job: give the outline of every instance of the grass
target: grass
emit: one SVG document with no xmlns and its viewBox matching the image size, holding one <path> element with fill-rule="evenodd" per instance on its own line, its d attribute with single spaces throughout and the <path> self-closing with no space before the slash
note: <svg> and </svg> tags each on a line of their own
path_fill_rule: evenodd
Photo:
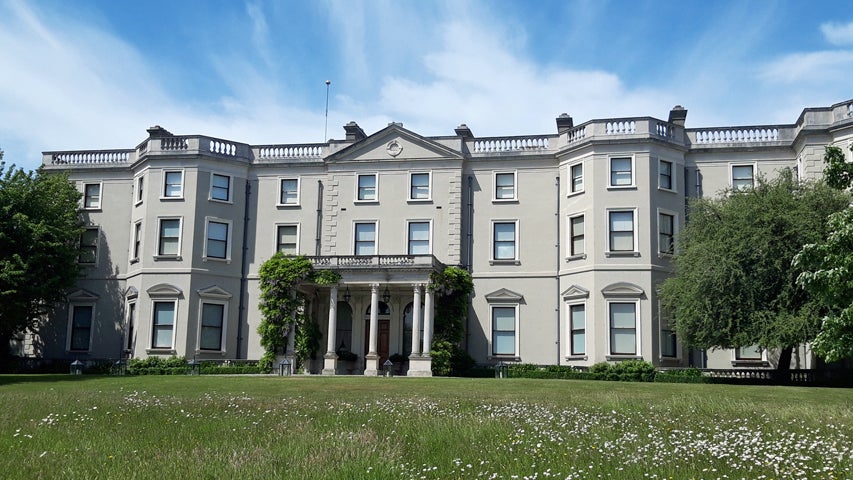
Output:
<svg viewBox="0 0 853 480">
<path fill-rule="evenodd" d="M 0 375 L 0 476 L 16 478 L 144 479 L 285 478 L 312 479 L 579 478 L 751 478 L 851 478 L 853 469 L 853 391 L 841 389 L 537 380 L 370 378 L 353 377 L 193 376 L 88 377 Z"/>
</svg>

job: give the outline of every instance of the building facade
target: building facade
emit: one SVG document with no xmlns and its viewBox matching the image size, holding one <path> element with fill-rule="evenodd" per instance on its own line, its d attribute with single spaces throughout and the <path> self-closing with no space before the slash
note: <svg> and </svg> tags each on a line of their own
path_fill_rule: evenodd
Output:
<svg viewBox="0 0 853 480">
<path fill-rule="evenodd" d="M 394 123 L 369 136 L 353 121 L 345 126 L 345 138 L 320 144 L 252 145 L 200 135 L 177 135 L 155 126 L 135 149 L 44 152 L 43 165 L 48 171 L 67 172 L 83 194 L 82 208 L 86 229 L 80 240 L 83 274 L 67 303 L 47 319 L 37 335 L 22 337 L 20 349 L 46 358 L 87 360 L 176 355 L 202 360 L 259 359 L 263 353 L 258 334 L 259 267 L 277 251 L 308 256 L 316 268 L 337 270 L 342 280 L 335 286 L 303 286 L 309 298 L 305 313 L 321 327 L 325 355 L 307 366 L 311 372 L 376 374 L 390 354 L 409 356 L 409 375 L 429 375 L 434 299 L 428 285 L 430 273 L 451 264 L 468 268 L 475 282 L 463 346 L 478 363 L 515 362 L 585 366 L 604 361 L 643 359 L 662 367 L 691 365 L 714 368 L 773 366 L 773 354 L 759 348 L 691 353 L 679 342 L 658 302 L 657 286 L 671 273 L 671 258 L 688 199 L 751 185 L 758 174 L 769 175 L 788 167 L 804 178 L 821 176 L 825 145 L 841 146 L 848 157 L 853 139 L 853 100 L 826 107 L 805 109 L 794 124 L 686 129 L 687 110 L 677 105 L 666 120 L 647 117 L 590 120 L 577 126 L 565 113 L 556 118 L 556 134 L 479 138 L 463 123 L 449 136 L 425 137 Z M 805 346 L 795 355 L 796 367 L 811 368 L 813 360 Z M 344 350 L 357 354 L 357 362 L 338 362 L 336 354 Z"/>
</svg>

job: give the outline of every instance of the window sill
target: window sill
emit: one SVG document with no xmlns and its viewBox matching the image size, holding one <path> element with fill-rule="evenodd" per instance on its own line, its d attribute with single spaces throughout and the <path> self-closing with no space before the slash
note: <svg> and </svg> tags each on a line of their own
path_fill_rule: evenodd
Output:
<svg viewBox="0 0 853 480">
<path fill-rule="evenodd" d="M 493 204 L 494 203 L 519 203 L 518 199 L 516 198 L 513 198 L 509 199 L 492 199 Z"/>
<path fill-rule="evenodd" d="M 585 253 L 583 254 L 573 255 L 566 257 L 566 262 L 569 262 L 579 260 L 583 260 L 587 259 L 587 255 Z"/>
<path fill-rule="evenodd" d="M 679 192 L 676 190 L 670 189 L 662 187 L 658 187 L 658 189 L 659 191 L 673 194 L 677 194 Z"/>
<path fill-rule="evenodd" d="M 139 263 L 140 259 L 137 257 L 135 258 L 131 258 L 129 261 L 130 264 L 132 265 L 138 263 Z"/>
<path fill-rule="evenodd" d="M 231 259 L 229 258 L 204 257 L 203 257 L 202 260 L 204 262 L 212 261 L 213 262 L 229 264 L 231 263 Z"/>
<path fill-rule="evenodd" d="M 408 200 L 407 198 L 407 203 L 432 203 L 432 199 L 431 198 L 417 199 L 409 198 Z"/>
<path fill-rule="evenodd" d="M 144 202 L 141 200 L 134 202 L 134 207 L 137 207 L 143 204 Z"/>
<path fill-rule="evenodd" d="M 160 199 L 162 201 L 183 201 L 184 199 L 184 197 L 183 196 L 177 197 L 171 197 L 161 196 Z"/>
<path fill-rule="evenodd" d="M 176 355 L 176 350 L 171 348 L 149 348 L 145 350 L 146 354 L 153 355 Z"/>
<path fill-rule="evenodd" d="M 300 203 L 278 203 L 277 202 L 276 207 L 281 208 L 292 208 L 301 207 Z"/>
<path fill-rule="evenodd" d="M 567 194 L 567 198 L 578 196 L 586 192 L 584 191 L 586 190 L 578 190 L 580 191 L 570 192 Z"/>
<path fill-rule="evenodd" d="M 501 259 L 497 260 L 490 260 L 489 263 L 491 265 L 516 265 L 516 266 L 521 264 L 519 260 L 514 259 L 510 259 L 502 260 L 504 259 Z"/>
<path fill-rule="evenodd" d="M 377 199 L 375 200 L 354 200 L 354 203 L 357 204 L 378 204 L 379 202 L 379 200 Z"/>
<path fill-rule="evenodd" d="M 571 356 L 566 356 L 564 359 L 567 361 L 586 361 L 588 360 L 588 356 L 584 355 L 569 355 Z"/>
<path fill-rule="evenodd" d="M 611 354 L 604 357 L 608 361 L 613 361 L 634 360 L 643 360 L 643 357 L 638 355 L 632 354 Z"/>
<path fill-rule="evenodd" d="M 231 200 L 226 200 L 211 198 L 207 199 L 211 202 L 225 204 L 232 204 L 232 206 L 234 202 Z"/>
<path fill-rule="evenodd" d="M 88 212 L 101 212 L 102 210 L 103 209 L 99 206 L 100 207 L 86 207 L 82 208 L 83 211 Z"/>
<path fill-rule="evenodd" d="M 668 252 L 658 252 L 658 258 L 672 258 L 674 255 L 674 253 Z"/>
<path fill-rule="evenodd" d="M 181 261 L 182 259 L 183 258 L 179 255 L 156 255 L 152 257 L 156 261 Z"/>
<path fill-rule="evenodd" d="M 622 186 L 608 185 L 606 190 L 637 190 L 637 186 L 635 185 L 628 185 Z"/>
<path fill-rule="evenodd" d="M 746 367 L 750 368 L 761 367 L 769 367 L 770 365 L 768 361 L 764 360 L 746 360 L 743 359 L 739 360 L 733 360 L 731 363 L 732 367 Z"/>
<path fill-rule="evenodd" d="M 518 356 L 512 355 L 494 355 L 494 354 L 487 357 L 487 360 L 509 361 L 512 362 L 520 362 L 521 360 L 522 359 Z"/>
<path fill-rule="evenodd" d="M 628 251 L 624 252 L 620 251 L 615 252 L 611 251 L 609 252 L 605 252 L 605 257 L 640 257 L 640 253 L 636 251 Z"/>
</svg>

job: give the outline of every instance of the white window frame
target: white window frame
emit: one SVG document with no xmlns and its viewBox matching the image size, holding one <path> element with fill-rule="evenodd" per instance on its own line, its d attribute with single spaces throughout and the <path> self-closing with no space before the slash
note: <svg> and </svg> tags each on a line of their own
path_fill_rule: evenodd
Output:
<svg viewBox="0 0 853 480">
<path fill-rule="evenodd" d="M 151 311 L 149 343 L 149 350 L 157 352 L 171 351 L 175 350 L 176 333 L 178 329 L 179 307 L 178 299 L 174 298 L 152 298 L 151 303 Z M 155 346 L 155 336 L 157 331 L 155 330 L 156 306 L 159 303 L 171 303 L 173 306 L 173 317 L 172 322 L 171 337 L 169 346 Z"/>
<path fill-rule="evenodd" d="M 198 324 L 196 344 L 198 352 L 211 353 L 224 353 L 227 331 L 229 302 L 230 301 L 200 294 L 198 306 Z M 219 347 L 214 349 L 206 348 L 202 348 L 202 339 L 204 304 L 218 305 L 222 307 L 222 316 L 220 330 Z"/>
<path fill-rule="evenodd" d="M 78 244 L 78 249 L 79 251 L 77 264 L 85 266 L 97 266 L 99 258 L 100 248 L 101 230 L 99 226 L 85 226 L 79 237 Z M 90 262 L 82 261 L 82 253 L 84 247 L 92 247 L 89 245 L 84 245 L 83 240 L 85 233 L 90 231 L 95 231 L 96 233 L 94 248 L 94 259 Z"/>
<path fill-rule="evenodd" d="M 586 241 L 586 228 L 587 220 L 585 216 L 585 212 L 582 212 L 574 214 L 568 216 L 566 224 L 568 241 L 567 244 L 567 259 L 571 260 L 587 258 Z M 578 218 L 583 218 L 583 230 L 580 235 L 575 235 L 573 221 Z M 582 237 L 583 244 L 582 244 L 582 252 L 574 252 L 574 240 L 576 236 Z"/>
<path fill-rule="evenodd" d="M 729 166 L 729 184 L 732 191 L 736 192 L 745 190 L 750 188 L 754 188 L 756 179 L 757 171 L 757 163 L 730 163 Z M 750 167 L 752 171 L 751 185 L 747 188 L 741 187 L 735 187 L 734 169 L 738 167 Z"/>
<path fill-rule="evenodd" d="M 588 309 L 586 301 L 566 302 L 566 336 L 567 334 L 566 344 L 568 348 L 568 352 L 567 357 L 571 357 L 575 358 L 587 356 L 587 344 L 589 321 Z M 583 343 L 583 352 L 575 352 L 574 332 L 576 331 L 573 327 L 573 316 L 572 318 L 573 307 L 583 307 L 584 314 Z"/>
<path fill-rule="evenodd" d="M 518 358 L 520 355 L 520 305 L 517 303 L 489 303 L 489 354 L 491 358 Z M 495 353 L 495 347 L 494 342 L 496 330 L 495 329 L 495 321 L 494 312 L 495 308 L 510 308 L 514 310 L 514 353 Z"/>
<path fill-rule="evenodd" d="M 605 213 L 606 215 L 605 221 L 606 229 L 606 245 L 605 256 L 639 256 L 639 242 L 638 219 L 638 208 L 608 208 Z M 611 213 L 626 213 L 631 211 L 632 215 L 633 247 L 633 250 L 612 250 L 611 241 Z"/>
<path fill-rule="evenodd" d="M 71 301 L 68 305 L 68 318 L 66 342 L 66 352 L 90 352 L 92 348 L 93 333 L 95 329 L 96 305 L 94 301 Z M 72 349 L 72 337 L 74 333 L 74 316 L 75 310 L 79 307 L 86 307 L 91 308 L 91 316 L 89 328 L 89 336 L 86 349 Z"/>
<path fill-rule="evenodd" d="M 141 205 L 144 201 L 144 190 L 146 182 L 145 179 L 146 175 L 143 173 L 134 177 L 134 205 Z"/>
<path fill-rule="evenodd" d="M 518 179 L 517 170 L 513 170 L 511 171 L 496 171 L 492 172 L 493 181 L 492 196 L 493 202 L 518 202 Z M 503 175 L 512 175 L 513 182 L 512 191 L 512 197 L 498 198 L 498 177 Z"/>
<path fill-rule="evenodd" d="M 518 219 L 492 219 L 490 225 L 490 264 L 518 264 L 520 261 L 520 223 Z M 514 224 L 514 250 L 512 258 L 495 258 L 496 249 L 495 226 L 497 224 Z"/>
<path fill-rule="evenodd" d="M 670 192 L 677 193 L 677 174 L 676 163 L 672 161 L 664 159 L 658 159 L 658 189 L 664 191 Z M 663 186 L 661 182 L 662 177 L 661 170 L 663 164 L 669 164 L 670 168 L 670 172 L 669 176 L 670 182 L 670 187 L 668 188 Z"/>
<path fill-rule="evenodd" d="M 90 211 L 98 211 L 102 209 L 103 201 L 103 182 L 84 182 L 82 186 L 83 192 L 82 200 L 83 204 L 83 210 Z M 97 200 L 96 204 L 91 205 L 87 205 L 90 196 L 88 193 L 88 187 L 97 185 Z"/>
<path fill-rule="evenodd" d="M 744 348 L 760 348 L 756 344 L 748 347 L 736 347 L 732 349 L 732 359 L 733 363 L 760 363 L 767 362 L 767 356 L 768 348 L 762 348 L 760 353 L 760 357 L 742 357 L 739 352 Z"/>
<path fill-rule="evenodd" d="M 610 189 L 627 189 L 636 188 L 636 177 L 637 179 L 635 156 L 633 155 L 627 156 L 621 155 L 619 156 L 614 156 L 608 157 L 608 165 L 607 188 Z M 613 184 L 613 160 L 629 160 L 630 164 L 630 171 L 631 179 L 630 184 L 619 185 Z"/>
<path fill-rule="evenodd" d="M 280 235 L 279 231 L 281 227 L 295 227 L 296 231 L 295 235 L 296 239 L 295 246 L 295 252 L 291 255 L 298 255 L 300 251 L 300 223 L 288 222 L 290 223 L 277 223 L 274 225 L 275 229 L 275 235 L 273 243 L 273 252 L 277 254 L 280 250 Z M 289 253 L 285 253 L 285 255 L 289 255 Z"/>
<path fill-rule="evenodd" d="M 352 238 L 353 256 L 373 256 L 378 255 L 379 249 L 379 220 L 357 220 L 352 222 Z M 372 254 L 358 254 L 358 241 L 356 237 L 357 233 L 357 224 L 370 224 L 374 225 L 374 250 Z"/>
<path fill-rule="evenodd" d="M 608 333 L 607 338 L 607 356 L 619 358 L 641 358 L 641 316 L 640 303 L 639 299 L 616 298 L 606 300 L 607 329 Z M 626 353 L 622 352 L 616 353 L 613 350 L 613 328 L 611 308 L 613 304 L 634 304 L 634 335 L 635 339 L 634 348 L 634 353 Z"/>
<path fill-rule="evenodd" d="M 209 201 L 216 202 L 232 204 L 233 202 L 234 176 L 222 173 L 215 172 L 211 172 L 210 176 Z M 228 182 L 227 191 L 227 199 L 214 198 L 214 177 L 223 177 L 227 178 Z"/>
<path fill-rule="evenodd" d="M 203 250 L 203 261 L 211 260 L 216 261 L 223 261 L 227 263 L 231 263 L 231 256 L 233 232 L 233 221 L 216 217 L 205 217 L 204 243 Z M 211 223 L 224 224 L 227 226 L 227 230 L 225 242 L 225 257 L 218 257 L 210 256 L 209 251 L 209 228 Z"/>
<path fill-rule="evenodd" d="M 157 226 L 157 243 L 154 258 L 157 259 L 181 259 L 183 228 L 183 217 L 167 216 L 165 217 L 158 217 Z M 178 237 L 177 254 L 165 254 L 161 252 L 162 242 L 162 223 L 166 220 L 178 220 Z"/>
<path fill-rule="evenodd" d="M 301 205 L 301 177 L 279 177 L 277 183 L 278 187 L 277 200 L 277 206 L 284 207 L 297 207 Z M 283 187 L 286 181 L 296 181 L 296 199 L 292 202 L 283 203 Z"/>
<path fill-rule="evenodd" d="M 676 360 L 680 360 L 682 356 L 681 350 L 680 341 L 672 325 L 671 316 L 671 312 L 666 314 L 666 310 L 659 298 L 657 302 L 658 316 L 659 346 L 659 354 L 661 359 Z M 674 355 L 664 355 L 664 345 L 669 342 L 665 338 L 664 332 L 670 332 L 675 341 L 674 348 Z"/>
<path fill-rule="evenodd" d="M 360 173 L 356 175 L 355 190 L 354 203 L 379 203 L 379 173 Z M 374 179 L 374 198 L 370 199 L 360 199 L 361 188 L 360 185 L 360 179 L 363 177 L 371 177 L 371 175 Z"/>
<path fill-rule="evenodd" d="M 425 172 L 421 171 L 408 172 L 407 195 L 407 201 L 412 202 L 428 202 L 432 201 L 432 172 L 430 171 Z M 415 175 L 427 175 L 427 196 L 423 198 L 416 198 L 412 196 L 413 185 L 412 180 Z"/>
<path fill-rule="evenodd" d="M 132 228 L 130 242 L 130 251 L 131 255 L 130 262 L 133 263 L 138 262 L 141 256 L 144 235 L 143 224 L 143 220 L 140 219 L 134 222 Z M 138 240 L 136 239 L 138 234 Z"/>
<path fill-rule="evenodd" d="M 431 255 L 433 252 L 433 224 L 432 219 L 414 219 L 406 221 L 406 249 L 407 255 Z M 424 223 L 428 225 L 427 253 L 421 254 L 411 254 L 411 224 L 422 224 Z"/>
<path fill-rule="evenodd" d="M 164 169 L 163 172 L 161 195 L 160 200 L 181 200 L 184 198 L 186 181 L 185 173 L 186 175 L 185 169 Z M 167 195 L 167 179 L 169 173 L 180 173 L 181 177 L 180 186 L 180 192 L 176 195 Z"/>
<path fill-rule="evenodd" d="M 137 296 L 128 300 L 126 304 L 125 325 L 123 344 L 123 348 L 133 356 L 133 352 L 135 344 L 135 338 L 138 328 L 138 319 L 139 313 Z"/>
<path fill-rule="evenodd" d="M 582 161 L 581 162 L 575 163 L 568 166 L 568 196 L 578 195 L 585 192 L 585 178 L 584 165 Z M 576 187 L 575 182 L 575 177 L 572 171 L 576 168 L 580 168 L 580 185 Z"/>
<path fill-rule="evenodd" d="M 657 230 L 658 234 L 657 243 L 657 252 L 659 257 L 672 256 L 675 252 L 675 239 L 679 230 L 679 219 L 677 213 L 663 209 L 657 209 Z M 662 225 L 661 220 L 661 215 L 666 215 L 672 217 L 672 230 L 671 234 L 672 240 L 672 247 L 671 251 L 663 251 L 661 239 L 663 233 L 661 229 Z"/>
</svg>

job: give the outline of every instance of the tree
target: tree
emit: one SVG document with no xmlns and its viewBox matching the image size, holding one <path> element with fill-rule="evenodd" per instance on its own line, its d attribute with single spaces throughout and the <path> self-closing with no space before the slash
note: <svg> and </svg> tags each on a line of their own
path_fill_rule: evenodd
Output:
<svg viewBox="0 0 853 480">
<path fill-rule="evenodd" d="M 37 331 L 39 319 L 65 297 L 66 290 L 74 285 L 78 276 L 79 236 L 82 232 L 82 223 L 78 212 L 80 194 L 64 174 L 49 174 L 42 169 L 26 172 L 0 162 L 0 343 L 2 356 L 7 353 L 5 347 L 13 336 L 26 330 Z"/>
<path fill-rule="evenodd" d="M 820 330 L 821 307 L 795 281 L 802 270 L 791 263 L 803 245 L 821 240 L 827 232 L 826 219 L 830 214 L 843 210 L 851 200 L 849 196 L 820 182 L 797 182 L 789 170 L 784 170 L 773 181 L 759 178 L 755 187 L 746 191 L 727 191 L 717 199 L 695 199 L 689 206 L 689 221 L 681 233 L 674 258 L 675 274 L 663 283 L 661 293 L 662 302 L 673 314 L 675 331 L 686 344 L 700 348 L 734 348 L 754 345 L 781 349 L 779 369 L 789 369 L 791 351 L 796 345 L 813 340 Z"/>
</svg>

